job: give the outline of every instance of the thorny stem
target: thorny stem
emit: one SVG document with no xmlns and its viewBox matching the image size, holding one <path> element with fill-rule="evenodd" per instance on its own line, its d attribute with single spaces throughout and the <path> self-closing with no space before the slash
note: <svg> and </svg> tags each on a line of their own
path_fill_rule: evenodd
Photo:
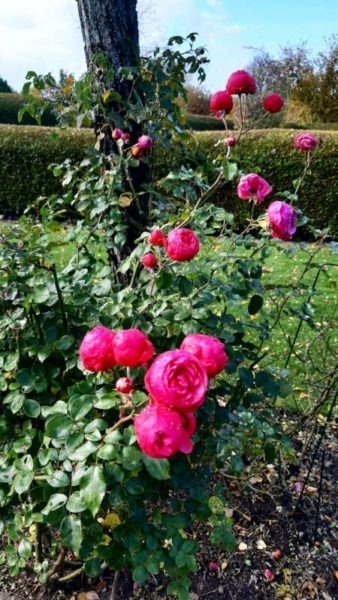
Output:
<svg viewBox="0 0 338 600">
<path fill-rule="evenodd" d="M 197 201 L 192 211 L 188 217 L 178 226 L 182 227 L 189 222 L 201 203 L 211 196 L 213 194 L 220 184 L 223 178 L 223 173 L 221 169 L 216 179 L 210 187 L 202 194 L 201 195 Z"/>
<path fill-rule="evenodd" d="M 51 269 L 53 276 L 56 290 L 60 306 L 61 314 L 64 327 L 67 332 L 68 327 L 66 314 L 65 309 L 62 292 L 59 284 L 56 267 L 54 263 L 51 267 Z"/>
<path fill-rule="evenodd" d="M 130 414 L 124 417 L 122 417 L 111 427 L 103 437 L 102 440 L 98 446 L 98 450 L 99 449 L 103 446 L 105 438 L 108 435 L 117 429 L 121 424 L 131 420 L 135 414 L 135 410 L 133 410 Z"/>
<path fill-rule="evenodd" d="M 306 157 L 306 161 L 304 169 L 302 174 L 298 180 L 297 184 L 295 188 L 295 194 L 298 194 L 300 187 L 303 182 L 311 163 L 311 157 L 310 150 L 308 150 L 307 153 Z M 292 205 L 292 201 L 290 201 L 290 205 Z"/>
</svg>

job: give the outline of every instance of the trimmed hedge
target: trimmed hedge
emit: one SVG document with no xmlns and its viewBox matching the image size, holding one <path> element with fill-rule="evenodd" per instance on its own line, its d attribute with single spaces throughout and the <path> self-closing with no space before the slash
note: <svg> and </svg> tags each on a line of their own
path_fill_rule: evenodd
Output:
<svg viewBox="0 0 338 600">
<path fill-rule="evenodd" d="M 94 136 L 91 130 L 59 130 L 43 127 L 24 127 L 0 125 L 0 169 L 1 175 L 0 198 L 0 213 L 7 217 L 20 214 L 28 204 L 40 196 L 47 196 L 53 193 L 63 193 L 59 182 L 47 167 L 52 162 L 61 162 L 65 159 L 79 160 L 83 157 L 85 147 L 94 146 Z M 248 134 L 234 150 L 232 160 L 240 159 L 244 172 L 258 172 L 271 183 L 276 191 L 292 191 L 291 182 L 301 174 L 304 164 L 304 156 L 293 147 L 293 139 L 297 132 L 288 130 L 262 130 Z M 315 225 L 321 228 L 330 227 L 331 236 L 338 238 L 337 186 L 336 169 L 338 154 L 338 134 L 334 132 L 320 132 L 319 136 L 323 144 L 314 150 L 311 171 L 306 178 L 300 194 L 300 206 L 306 215 L 310 217 Z M 246 224 L 246 219 L 249 215 L 249 203 L 238 199 L 236 193 L 236 182 L 223 186 L 214 198 L 215 203 L 223 206 L 235 214 L 235 225 L 239 228 Z M 195 137 L 199 151 L 199 160 L 193 166 L 197 166 L 201 162 L 206 151 L 216 154 L 223 151 L 223 146 L 214 147 L 215 142 L 220 138 L 220 132 L 199 132 Z M 175 153 L 171 153 L 160 162 L 168 169 L 169 163 L 175 168 Z M 275 197 L 273 192 L 257 210 L 264 211 L 269 202 Z"/>
<path fill-rule="evenodd" d="M 19 94 L 15 93 L 0 93 L 0 123 L 3 124 L 36 125 L 36 121 L 27 113 L 24 114 L 21 122 L 18 121 L 18 113 L 27 101 Z M 57 120 L 50 107 L 48 106 L 42 117 L 41 122 L 42 126 L 54 126 L 57 124 Z M 42 104 L 43 100 L 41 100 Z"/>
<path fill-rule="evenodd" d="M 90 130 L 61 130 L 45 127 L 30 126 L 28 127 L 0 125 L 0 213 L 6 217 L 12 217 L 20 214 L 32 202 L 39 196 L 48 196 L 54 193 L 62 193 L 62 187 L 48 167 L 52 162 L 59 163 L 68 158 L 72 160 L 81 160 L 84 155 L 84 148 L 95 144 L 94 132 Z"/>
<path fill-rule="evenodd" d="M 187 114 L 186 117 L 187 126 L 196 131 L 203 131 L 224 130 L 224 125 L 222 120 L 214 117 L 202 115 L 191 114 Z M 234 127 L 233 121 L 227 118 L 227 124 L 229 129 L 233 129 Z"/>
</svg>

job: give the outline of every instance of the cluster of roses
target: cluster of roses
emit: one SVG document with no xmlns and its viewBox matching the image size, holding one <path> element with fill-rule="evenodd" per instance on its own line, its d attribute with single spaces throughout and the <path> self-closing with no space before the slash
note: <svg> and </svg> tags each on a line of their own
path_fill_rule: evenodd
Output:
<svg viewBox="0 0 338 600">
<path fill-rule="evenodd" d="M 169 233 L 166 237 L 160 229 L 157 229 L 151 232 L 148 240 L 150 245 L 158 247 L 163 246 L 165 252 L 168 257 L 174 261 L 183 262 L 190 260 L 199 252 L 200 246 L 198 238 L 194 232 L 186 228 L 178 228 L 169 232 Z M 148 252 L 141 258 L 141 262 L 146 269 L 154 269 L 158 263 L 156 256 L 153 252 Z"/>
<path fill-rule="evenodd" d="M 130 152 L 131 156 L 136 159 L 141 159 L 146 151 L 151 149 L 153 145 L 153 140 L 150 136 L 146 135 L 141 135 L 138 139 L 137 143 L 130 147 Z M 117 128 L 115 128 L 112 133 L 112 138 L 117 142 L 121 144 L 128 143 L 130 140 L 130 133 L 129 133 Z"/>
<path fill-rule="evenodd" d="M 134 419 L 135 432 L 140 447 L 144 453 L 154 458 L 168 458 L 179 452 L 190 453 L 193 447 L 191 436 L 195 433 L 197 425 L 194 413 L 204 402 L 208 385 L 208 380 L 221 372 L 226 366 L 228 358 L 223 345 L 217 338 L 202 334 L 190 334 L 183 341 L 179 349 L 164 352 L 154 359 L 146 373 L 144 380 L 144 385 L 149 394 L 149 403 Z M 93 372 L 110 370 L 117 365 L 128 367 L 142 366 L 153 359 L 154 348 L 148 337 L 138 329 L 129 329 L 116 332 L 102 326 L 98 326 L 86 333 L 79 350 L 80 359 L 84 368 Z M 122 377 L 116 383 L 116 391 L 132 396 L 134 381 L 129 377 Z"/>
</svg>

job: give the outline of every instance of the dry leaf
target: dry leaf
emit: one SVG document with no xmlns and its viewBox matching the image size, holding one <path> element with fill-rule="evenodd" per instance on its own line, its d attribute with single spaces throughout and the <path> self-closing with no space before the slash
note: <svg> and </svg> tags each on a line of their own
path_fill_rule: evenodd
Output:
<svg viewBox="0 0 338 600">
<path fill-rule="evenodd" d="M 266 548 L 267 547 L 265 542 L 263 542 L 265 541 L 261 539 L 259 540 L 258 540 L 256 545 L 259 550 L 265 550 Z"/>
<path fill-rule="evenodd" d="M 222 562 L 221 567 L 222 570 L 225 570 L 226 569 L 228 565 L 227 561 L 223 561 L 225 562 Z"/>
<path fill-rule="evenodd" d="M 317 487 L 311 486 L 307 486 L 305 491 L 308 493 L 317 493 L 318 490 Z"/>
<path fill-rule="evenodd" d="M 99 600 L 99 598 L 98 594 L 94 591 L 90 591 L 88 592 L 82 592 L 78 593 L 77 598 L 77 600 Z"/>
<path fill-rule="evenodd" d="M 246 551 L 248 547 L 248 545 L 246 543 L 242 542 L 241 542 L 238 547 L 239 550 L 242 551 Z"/>
<path fill-rule="evenodd" d="M 190 592 L 189 596 L 189 600 L 199 600 L 199 595 L 194 592 Z"/>
<path fill-rule="evenodd" d="M 122 194 L 121 194 L 119 198 L 119 206 L 124 207 L 122 208 L 129 207 L 133 200 L 133 196 L 130 192 L 126 192 Z"/>
</svg>

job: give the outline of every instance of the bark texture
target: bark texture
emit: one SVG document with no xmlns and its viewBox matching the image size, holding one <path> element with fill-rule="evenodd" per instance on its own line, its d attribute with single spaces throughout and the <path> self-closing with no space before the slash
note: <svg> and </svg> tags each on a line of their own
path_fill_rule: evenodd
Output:
<svg viewBox="0 0 338 600">
<path fill-rule="evenodd" d="M 139 60 L 139 41 L 137 12 L 136 8 L 137 0 L 77 0 L 82 33 L 84 42 L 86 61 L 89 69 L 93 54 L 103 52 L 107 53 L 110 56 L 113 66 L 117 69 L 122 66 L 133 66 L 138 64 Z"/>
</svg>

